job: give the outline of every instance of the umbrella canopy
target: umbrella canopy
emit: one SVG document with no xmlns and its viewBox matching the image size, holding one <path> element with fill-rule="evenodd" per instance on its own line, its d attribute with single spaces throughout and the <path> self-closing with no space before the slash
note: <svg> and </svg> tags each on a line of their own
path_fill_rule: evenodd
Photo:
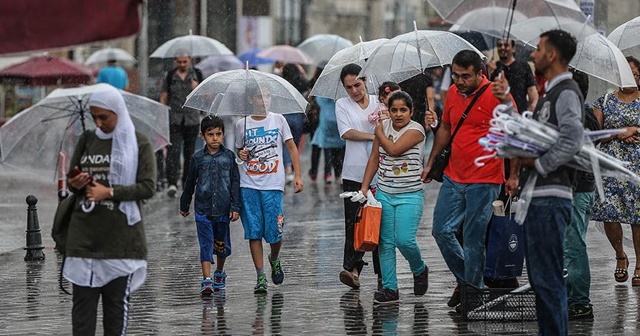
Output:
<svg viewBox="0 0 640 336">
<path fill-rule="evenodd" d="M 569 18 L 548 16 L 541 16 L 527 19 L 523 21 L 514 24 L 511 29 L 510 33 L 512 38 L 519 40 L 528 45 L 535 47 L 539 40 L 539 35 L 544 32 L 554 29 L 561 29 L 570 33 L 579 41 L 591 34 L 597 33 L 597 31 L 590 22 L 589 20 L 580 22 Z"/>
<path fill-rule="evenodd" d="M 240 69 L 244 68 L 244 64 L 236 56 L 230 55 L 223 56 L 209 56 L 194 66 L 201 70 L 205 78 L 215 73 L 224 71 Z"/>
<path fill-rule="evenodd" d="M 186 54 L 192 57 L 203 57 L 215 55 L 233 55 L 232 51 L 228 49 L 225 45 L 217 40 L 205 36 L 197 35 L 192 35 L 191 30 L 189 35 L 179 37 L 169 40 L 156 49 L 150 56 L 152 58 L 172 58 Z"/>
<path fill-rule="evenodd" d="M 136 63 L 136 59 L 129 53 L 126 50 L 118 48 L 113 48 L 112 47 L 101 49 L 96 51 L 89 56 L 85 62 L 85 65 L 102 64 L 112 60 L 122 63 Z"/>
<path fill-rule="evenodd" d="M 579 41 L 577 46 L 576 53 L 571 61 L 569 65 L 590 75 L 608 82 L 620 87 L 632 87 L 637 85 L 630 67 L 623 53 L 606 37 L 598 33 L 594 33 Z"/>
<path fill-rule="evenodd" d="M 29 169 L 55 172 L 58 166 L 59 153 L 63 153 L 67 157 L 72 154 L 79 137 L 83 132 L 83 128 L 94 129 L 95 125 L 89 113 L 88 100 L 91 93 L 111 88 L 108 84 L 96 84 L 82 87 L 65 89 L 57 89 L 38 103 L 16 115 L 0 128 L 0 149 L 3 163 Z M 148 136 L 156 150 L 169 144 L 169 130 L 168 107 L 150 99 L 124 91 L 120 91 L 123 96 L 133 122 L 136 129 Z"/>
<path fill-rule="evenodd" d="M 236 55 L 239 60 L 244 64 L 248 63 L 249 67 L 252 67 L 260 65 L 276 63 L 276 59 L 272 59 L 259 57 L 256 55 L 263 50 L 259 48 L 256 48 L 249 51 L 244 52 Z"/>
<path fill-rule="evenodd" d="M 264 97 L 270 96 L 267 110 L 274 113 L 284 114 L 305 112 L 308 104 L 305 98 L 288 82 L 279 76 L 264 72 L 253 70 L 231 70 L 213 74 L 201 83 L 187 96 L 184 106 L 203 111 L 209 114 L 222 115 L 249 115 L 254 111 L 247 101 L 248 91 L 252 88 L 258 88 Z"/>
<path fill-rule="evenodd" d="M 502 36 L 504 31 L 508 31 L 511 20 L 511 13 L 513 13 L 512 23 L 516 23 L 528 18 L 543 16 L 563 17 L 572 19 L 579 22 L 583 22 L 587 19 L 574 0 L 529 0 L 517 2 L 513 0 L 427 0 L 429 3 L 444 20 L 453 24 L 458 24 L 470 29 L 493 35 Z"/>
<path fill-rule="evenodd" d="M 316 64 L 319 64 L 327 61 L 340 50 L 353 46 L 352 42 L 338 35 L 330 34 L 318 34 L 304 40 L 303 42 L 298 45 L 298 48 L 310 56 Z"/>
<path fill-rule="evenodd" d="M 486 57 L 472 45 L 461 37 L 453 33 L 445 31 L 417 30 L 399 35 L 386 42 L 373 52 L 361 72 L 362 76 L 375 76 L 379 81 L 388 80 L 399 82 L 421 73 L 427 68 L 450 64 L 457 53 L 463 50 L 471 50 L 477 53 L 482 59 Z"/>
<path fill-rule="evenodd" d="M 287 63 L 312 64 L 315 62 L 311 57 L 301 50 L 295 47 L 287 45 L 276 45 L 265 49 L 258 53 L 257 56 L 263 58 L 273 59 Z"/>
<path fill-rule="evenodd" d="M 638 38 L 640 35 L 640 16 L 639 16 L 624 23 L 612 31 L 608 37 L 626 56 L 636 56 L 640 55 L 640 39 Z"/>
<path fill-rule="evenodd" d="M 337 99 L 348 96 L 340 81 L 340 73 L 343 67 L 348 64 L 353 63 L 364 66 L 365 62 L 378 47 L 388 41 L 386 38 L 376 39 L 376 40 L 361 42 L 351 47 L 346 48 L 337 52 L 326 64 L 321 74 L 317 80 L 309 95 L 314 96 L 324 97 L 332 99 Z M 367 89 L 370 94 L 375 93 L 375 89 L 370 84 Z"/>
<path fill-rule="evenodd" d="M 91 70 L 80 64 L 69 60 L 45 55 L 30 58 L 25 61 L 0 70 L 0 81 L 5 84 L 38 86 L 57 85 L 77 85 L 91 82 L 93 76 Z"/>
</svg>

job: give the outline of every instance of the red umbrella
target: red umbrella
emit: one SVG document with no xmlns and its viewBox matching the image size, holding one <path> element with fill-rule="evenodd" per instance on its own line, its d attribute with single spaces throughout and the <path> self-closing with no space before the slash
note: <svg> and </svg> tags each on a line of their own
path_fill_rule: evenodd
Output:
<svg viewBox="0 0 640 336">
<path fill-rule="evenodd" d="M 57 85 L 76 85 L 90 83 L 92 79 L 92 73 L 90 69 L 80 64 L 67 59 L 58 58 L 50 56 L 37 56 L 29 59 L 21 63 L 15 64 L 4 69 L 0 70 L 0 82 L 7 84 L 12 84 L 36 86 Z"/>
</svg>

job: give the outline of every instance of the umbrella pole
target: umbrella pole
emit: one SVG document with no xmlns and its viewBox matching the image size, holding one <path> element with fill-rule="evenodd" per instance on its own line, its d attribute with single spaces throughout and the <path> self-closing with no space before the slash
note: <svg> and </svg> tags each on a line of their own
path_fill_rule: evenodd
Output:
<svg viewBox="0 0 640 336">
<path fill-rule="evenodd" d="M 516 6 L 517 2 L 517 0 L 512 0 L 512 3 L 510 16 L 508 19 L 508 24 L 506 28 L 505 33 L 506 33 L 504 37 L 505 39 L 509 39 L 510 37 L 510 31 L 512 24 Z"/>
<path fill-rule="evenodd" d="M 78 101 L 81 125 L 82 125 L 82 128 L 83 134 L 86 130 L 85 121 L 84 110 L 81 99 L 78 100 Z"/>
</svg>

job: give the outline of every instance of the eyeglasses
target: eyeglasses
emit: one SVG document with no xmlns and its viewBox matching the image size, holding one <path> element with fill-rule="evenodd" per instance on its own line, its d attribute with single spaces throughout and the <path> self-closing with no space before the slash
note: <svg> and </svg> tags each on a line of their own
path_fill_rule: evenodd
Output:
<svg viewBox="0 0 640 336">
<path fill-rule="evenodd" d="M 466 81 L 472 78 L 475 75 L 469 74 L 465 74 L 459 75 L 455 73 L 453 73 L 452 72 L 451 77 L 454 81 L 459 81 L 457 80 L 461 79 L 464 81 Z"/>
</svg>

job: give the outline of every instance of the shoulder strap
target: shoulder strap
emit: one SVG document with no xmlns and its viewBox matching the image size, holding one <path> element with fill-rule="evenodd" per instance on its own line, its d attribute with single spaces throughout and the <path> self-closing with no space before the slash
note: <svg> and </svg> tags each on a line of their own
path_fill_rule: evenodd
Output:
<svg viewBox="0 0 640 336">
<path fill-rule="evenodd" d="M 200 83 L 202 82 L 204 78 L 203 74 L 201 70 L 195 67 L 193 67 L 193 69 L 195 73 L 198 80 L 198 83 Z"/>
<path fill-rule="evenodd" d="M 466 119 L 468 114 L 473 106 L 479 98 L 488 87 L 491 83 L 488 83 L 479 90 L 478 92 L 467 107 L 464 113 L 462 114 L 461 119 L 458 123 L 450 139 L 449 143 L 452 143 L 455 136 L 459 130 L 461 126 Z"/>
</svg>

